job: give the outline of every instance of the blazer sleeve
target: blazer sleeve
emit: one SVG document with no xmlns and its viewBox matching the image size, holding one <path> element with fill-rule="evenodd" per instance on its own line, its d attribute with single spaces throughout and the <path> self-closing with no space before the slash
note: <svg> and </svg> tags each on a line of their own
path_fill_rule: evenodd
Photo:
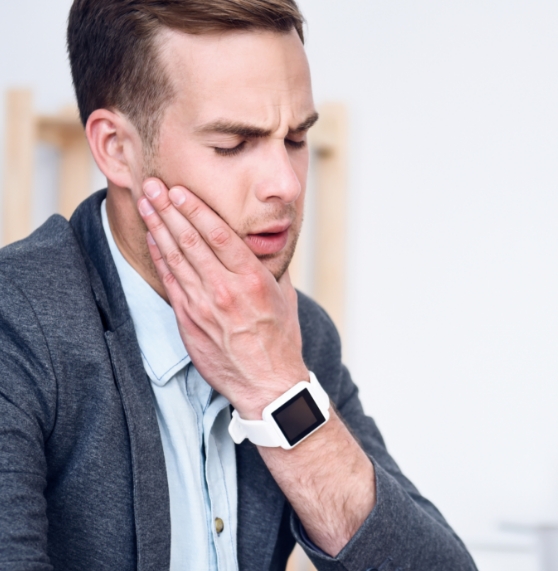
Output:
<svg viewBox="0 0 558 571">
<path fill-rule="evenodd" d="M 47 463 L 45 453 L 45 445 L 54 423 L 56 392 L 48 348 L 41 333 L 40 325 L 31 306 L 21 291 L 0 274 L 0 570 L 5 571 L 52 571 L 47 552 L 47 522 L 45 492 L 47 477 Z"/>
<path fill-rule="evenodd" d="M 405 477 L 389 454 L 375 422 L 364 414 L 356 386 L 353 382 L 347 369 L 341 362 L 340 340 L 332 322 L 321 308 L 315 307 L 322 314 L 310 320 L 316 325 L 311 346 L 306 348 L 306 361 L 314 370 L 335 403 L 339 413 L 374 465 L 376 485 L 376 505 L 355 535 L 336 557 L 329 556 L 309 543 L 295 513 L 291 519 L 291 531 L 319 571 L 449 571 L 476 571 L 475 564 L 463 544 L 434 505 L 422 496 L 411 482 Z M 303 331 L 309 320 L 301 315 Z M 317 357 L 326 354 L 327 359 Z"/>
</svg>

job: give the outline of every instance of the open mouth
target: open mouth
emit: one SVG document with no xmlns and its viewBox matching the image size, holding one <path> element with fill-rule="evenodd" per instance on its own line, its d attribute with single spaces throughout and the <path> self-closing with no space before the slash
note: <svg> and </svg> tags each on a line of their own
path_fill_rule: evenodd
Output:
<svg viewBox="0 0 558 571">
<path fill-rule="evenodd" d="M 287 228 L 279 232 L 265 232 L 254 234 L 247 234 L 244 240 L 254 254 L 259 256 L 275 254 L 282 250 L 287 244 L 289 233 L 289 226 Z"/>
</svg>

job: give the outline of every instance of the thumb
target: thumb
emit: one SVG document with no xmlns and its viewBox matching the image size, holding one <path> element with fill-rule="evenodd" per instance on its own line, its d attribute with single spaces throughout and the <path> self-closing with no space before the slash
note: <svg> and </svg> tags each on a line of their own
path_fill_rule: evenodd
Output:
<svg viewBox="0 0 558 571">
<path fill-rule="evenodd" d="M 285 297 L 296 304 L 298 300 L 296 291 L 291 281 L 290 276 L 288 268 L 279 279 L 278 282 L 280 289 Z"/>
</svg>

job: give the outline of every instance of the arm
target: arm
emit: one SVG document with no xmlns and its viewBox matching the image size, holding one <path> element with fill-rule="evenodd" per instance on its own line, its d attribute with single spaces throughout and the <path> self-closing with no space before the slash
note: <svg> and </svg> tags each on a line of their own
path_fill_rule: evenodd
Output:
<svg viewBox="0 0 558 571">
<path fill-rule="evenodd" d="M 272 475 L 285 494 L 301 522 L 310 540 L 329 555 L 336 556 L 355 534 L 374 507 L 376 498 L 374 468 L 371 462 L 336 412 L 332 409 L 330 421 L 313 435 L 292 450 L 284 450 L 280 448 L 259 448 L 260 453 Z"/>
<path fill-rule="evenodd" d="M 32 310 L 21 292 L 0 276 L 0 515 L 0 569 L 8 571 L 52 571 L 47 552 L 47 530 L 46 503 L 44 495 L 47 470 L 44 448 L 45 436 L 53 422 L 51 412 L 53 404 L 45 392 L 35 384 L 37 379 L 42 379 L 46 386 L 52 379 L 52 373 L 42 364 L 49 363 L 48 351 L 40 336 L 40 329 Z"/>
<path fill-rule="evenodd" d="M 444 571 L 448 569 L 463 571 L 476 569 L 474 564 L 460 540 L 453 532 L 437 509 L 425 498 L 401 472 L 386 450 L 382 437 L 373 420 L 365 415 L 358 397 L 358 391 L 347 370 L 341 363 L 340 346 L 336 330 L 323 310 L 307 300 L 301 299 L 301 326 L 308 331 L 308 322 L 315 324 L 314 330 L 321 332 L 312 338 L 312 347 L 306 347 L 305 357 L 315 371 L 319 372 L 321 377 L 328 380 L 328 388 L 339 409 L 339 413 L 345 420 L 375 466 L 377 501 L 374 509 L 354 536 L 335 559 L 310 548 L 301 536 L 300 525 L 296 516 L 292 518 L 291 527 L 295 536 L 305 549 L 318 569 L 346 569 L 363 571 L 370 568 L 391 571 L 403 569 Z M 319 359 L 318 354 L 328 354 L 328 359 Z"/>
<path fill-rule="evenodd" d="M 158 184 L 159 194 L 151 192 L 150 201 L 140 199 L 139 209 L 149 230 L 148 243 L 157 272 L 175 312 L 183 340 L 197 369 L 215 389 L 228 398 L 243 419 L 258 419 L 264 407 L 300 380 L 309 379 L 302 355 L 301 335 L 296 308 L 296 294 L 286 274 L 276 280 L 232 230 L 221 219 L 193 194 L 179 187 L 167 191 L 160 182 L 151 180 L 150 184 Z M 375 486 L 382 481 L 374 462 L 333 410 L 330 422 L 293 450 L 261 448 L 260 453 L 300 519 L 309 537 L 325 554 L 325 560 L 331 561 L 360 537 L 363 527 L 378 510 Z M 415 505 L 404 490 L 399 490 L 407 503 Z M 460 563 L 452 561 L 453 569 L 469 569 Z"/>
</svg>

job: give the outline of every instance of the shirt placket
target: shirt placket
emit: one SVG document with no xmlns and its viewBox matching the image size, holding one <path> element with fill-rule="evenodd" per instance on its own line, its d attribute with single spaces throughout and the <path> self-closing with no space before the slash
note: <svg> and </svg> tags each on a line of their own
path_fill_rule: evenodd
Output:
<svg viewBox="0 0 558 571">
<path fill-rule="evenodd" d="M 218 396 L 211 404 L 204 418 L 204 435 L 206 450 L 206 480 L 209 493 L 213 525 L 211 531 L 213 536 L 219 571 L 238 571 L 236 549 L 237 511 L 237 494 L 236 481 L 232 481 L 231 474 L 225 472 L 224 467 L 234 461 L 235 449 L 234 445 L 226 446 L 218 446 L 217 442 L 223 443 L 231 440 L 228 430 L 230 419 L 229 403 L 224 397 Z"/>
</svg>

